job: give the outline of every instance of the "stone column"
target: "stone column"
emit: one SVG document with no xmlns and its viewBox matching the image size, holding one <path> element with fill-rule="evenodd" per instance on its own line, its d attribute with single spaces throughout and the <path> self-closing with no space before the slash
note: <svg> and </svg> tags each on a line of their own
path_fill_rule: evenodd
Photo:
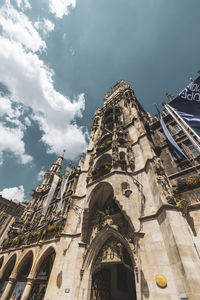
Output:
<svg viewBox="0 0 200 300">
<path fill-rule="evenodd" d="M 12 278 L 10 277 L 8 281 L 7 285 L 1 297 L 1 300 L 8 300 L 11 295 L 12 292 L 15 286 L 16 280 L 16 278 Z"/>
<path fill-rule="evenodd" d="M 30 296 L 31 290 L 33 286 L 35 280 L 31 278 L 27 278 L 27 282 L 23 293 L 21 299 L 22 300 L 28 300 L 29 296 Z"/>
</svg>

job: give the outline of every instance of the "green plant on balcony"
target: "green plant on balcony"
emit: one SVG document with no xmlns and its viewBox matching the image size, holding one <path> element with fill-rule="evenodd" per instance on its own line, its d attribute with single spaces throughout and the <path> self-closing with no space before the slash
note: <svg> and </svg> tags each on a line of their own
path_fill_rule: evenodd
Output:
<svg viewBox="0 0 200 300">
<path fill-rule="evenodd" d="M 106 165 L 102 165 L 99 167 L 95 168 L 92 172 L 92 176 L 93 180 L 100 178 L 100 177 L 105 175 L 110 172 L 110 171 L 112 167 L 110 164 L 104 164 Z"/>
<path fill-rule="evenodd" d="M 61 234 L 62 230 L 62 226 L 61 225 L 57 225 L 56 228 L 56 235 L 59 236 Z"/>
<path fill-rule="evenodd" d="M 13 239 L 12 242 L 13 246 L 17 247 L 15 248 L 19 247 L 20 243 L 20 239 L 21 238 L 17 237 Z"/>
<path fill-rule="evenodd" d="M 33 237 L 31 233 L 27 233 L 25 236 L 26 239 L 28 244 L 30 243 Z"/>
<path fill-rule="evenodd" d="M 38 230 L 38 231 L 33 232 L 32 236 L 34 240 L 35 240 L 39 241 L 41 236 L 41 231 Z"/>
<path fill-rule="evenodd" d="M 105 221 L 105 216 L 106 216 L 105 212 L 101 211 L 102 210 L 97 210 L 98 225 L 98 229 L 99 231 L 103 228 Z"/>
<path fill-rule="evenodd" d="M 108 147 L 109 149 L 110 144 L 111 146 L 112 141 L 110 140 L 103 142 L 101 145 L 97 146 L 96 150 L 98 154 L 99 153 L 105 151 Z"/>
<path fill-rule="evenodd" d="M 3 249 L 6 249 L 8 246 L 8 242 L 5 241 L 3 244 Z"/>
<path fill-rule="evenodd" d="M 48 226 L 47 230 L 48 232 L 52 232 L 56 230 L 56 225 L 51 225 L 49 226 Z"/>
<path fill-rule="evenodd" d="M 183 192 L 187 191 L 200 187 L 200 176 L 198 175 L 193 175 L 189 177 L 187 178 L 188 179 L 184 178 L 180 180 L 179 181 L 176 188 L 177 188 L 178 191 L 179 189 L 179 192 Z"/>
<path fill-rule="evenodd" d="M 178 190 L 175 186 L 172 191 L 173 191 L 174 196 L 174 200 L 175 200 L 177 206 L 182 209 L 183 207 L 182 203 L 183 199 L 182 199 L 180 190 Z"/>
</svg>

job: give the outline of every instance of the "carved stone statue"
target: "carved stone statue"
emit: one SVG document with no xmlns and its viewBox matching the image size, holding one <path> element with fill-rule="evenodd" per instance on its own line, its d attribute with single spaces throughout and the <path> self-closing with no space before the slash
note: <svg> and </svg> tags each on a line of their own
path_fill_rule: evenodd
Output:
<svg viewBox="0 0 200 300">
<path fill-rule="evenodd" d="M 157 175 L 157 181 L 160 186 L 161 186 L 163 193 L 164 194 L 166 198 L 168 203 L 173 204 L 174 204 L 174 199 L 171 188 L 169 180 L 166 174 L 162 165 L 161 159 L 157 157 L 154 157 L 154 161 L 155 171 Z"/>
</svg>

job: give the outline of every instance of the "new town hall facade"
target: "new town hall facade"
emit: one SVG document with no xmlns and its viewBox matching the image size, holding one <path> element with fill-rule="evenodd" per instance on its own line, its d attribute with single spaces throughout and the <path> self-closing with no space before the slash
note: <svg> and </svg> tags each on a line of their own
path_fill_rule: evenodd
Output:
<svg viewBox="0 0 200 300">
<path fill-rule="evenodd" d="M 2 245 L 0 255 L 0 278 L 1 300 L 6 300 L 15 294 L 23 299 L 95 300 L 170 300 L 187 299 L 200 300 L 200 179 L 199 175 L 200 165 L 200 157 L 174 120 L 164 110 L 162 115 L 173 137 L 190 159 L 178 163 L 174 162 L 157 118 L 152 118 L 143 108 L 136 98 L 133 89 L 123 81 L 119 81 L 105 97 L 103 109 L 97 109 L 94 116 L 89 145 L 84 162 L 73 168 L 65 189 L 61 211 L 57 210 L 61 195 L 61 184 L 63 176 L 61 174 L 62 154 L 45 174 L 43 182 L 33 191 L 32 200 L 26 208 L 21 218 L 16 220 L 9 229 L 8 235 Z M 49 191 L 55 174 L 60 178 L 58 184 L 45 216 L 42 215 L 42 207 Z"/>
</svg>

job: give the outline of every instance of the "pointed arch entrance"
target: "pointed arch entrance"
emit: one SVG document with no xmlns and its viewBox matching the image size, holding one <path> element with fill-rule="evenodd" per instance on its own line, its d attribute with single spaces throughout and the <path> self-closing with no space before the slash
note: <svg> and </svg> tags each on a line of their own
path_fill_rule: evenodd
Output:
<svg viewBox="0 0 200 300">
<path fill-rule="evenodd" d="M 36 273 L 35 277 L 34 284 L 31 292 L 30 299 L 35 299 L 40 300 L 44 299 L 49 279 L 53 265 L 56 254 L 56 253 L 53 247 L 51 247 L 47 249 L 40 258 L 36 266 L 35 275 Z"/>
<path fill-rule="evenodd" d="M 33 252 L 31 251 L 29 251 L 21 260 L 18 265 L 16 271 L 17 275 L 15 284 L 13 290 L 11 294 L 11 297 L 15 297 L 15 299 L 22 296 L 23 293 L 27 283 L 27 279 L 31 270 L 33 262 Z"/>
<path fill-rule="evenodd" d="M 16 259 L 17 257 L 15 253 L 7 262 L 3 268 L 2 272 L 3 272 L 2 278 L 0 280 L 0 297 L 1 297 L 6 288 L 9 278 L 14 268 L 16 261 Z"/>
<path fill-rule="evenodd" d="M 136 300 L 136 291 L 134 273 L 132 261 L 128 252 L 126 248 L 122 242 L 118 239 L 114 237 L 110 237 L 103 246 L 99 252 L 93 264 L 91 272 L 92 272 L 92 278 L 91 295 L 90 300 Z"/>
</svg>

